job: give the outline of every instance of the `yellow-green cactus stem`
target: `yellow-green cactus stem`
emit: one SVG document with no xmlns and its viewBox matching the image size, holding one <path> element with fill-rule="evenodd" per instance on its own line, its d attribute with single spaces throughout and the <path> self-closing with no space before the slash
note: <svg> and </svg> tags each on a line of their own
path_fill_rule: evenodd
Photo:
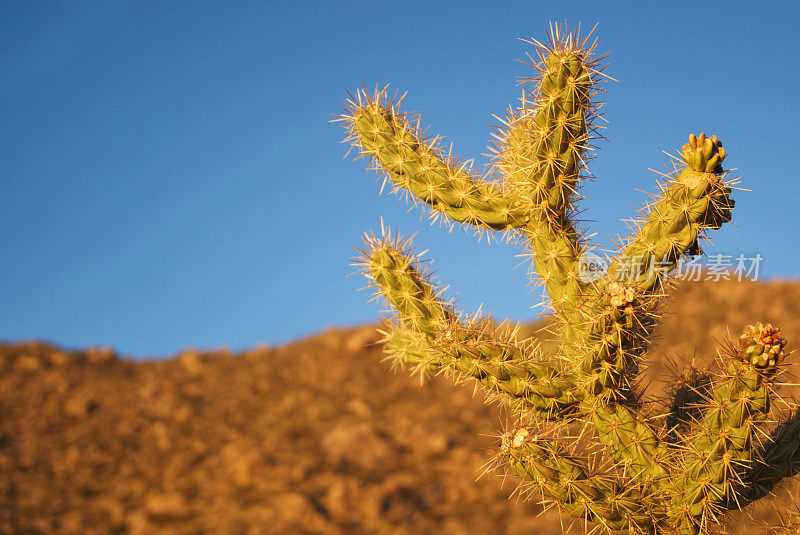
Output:
<svg viewBox="0 0 800 535">
<path fill-rule="evenodd" d="M 757 450 L 752 468 L 742 482 L 739 500 L 737 504 L 730 504 L 729 508 L 737 508 L 770 495 L 775 486 L 787 478 L 800 473 L 800 407 L 796 407 L 794 413 L 771 432 L 768 439 L 764 441 Z"/>
<path fill-rule="evenodd" d="M 515 200 L 498 187 L 474 176 L 466 166 L 449 157 L 444 156 L 435 141 L 427 142 L 416 127 L 408 123 L 405 115 L 397 113 L 394 106 L 387 101 L 386 92 L 382 91 L 372 96 L 359 93 L 360 102 L 351 100 L 349 115 L 345 116 L 354 141 L 358 144 L 363 154 L 372 157 L 395 185 L 406 190 L 435 210 L 455 221 L 495 230 L 504 230 L 524 226 L 529 216 L 524 208 L 516 205 Z"/>
<path fill-rule="evenodd" d="M 730 198 L 731 188 L 723 179 L 721 163 L 726 154 L 716 136 L 707 139 L 703 133 L 699 137 L 692 135 L 683 150 L 685 167 L 664 187 L 660 199 L 651 206 L 644 222 L 618 257 L 612 262 L 597 300 L 589 305 L 585 315 L 584 331 L 565 347 L 566 354 L 585 355 L 576 368 L 576 373 L 589 375 L 609 361 L 619 373 L 616 384 L 603 386 L 622 389 L 628 386 L 626 375 L 633 376 L 638 372 L 638 359 L 645 350 L 655 325 L 658 300 L 664 293 L 666 276 L 675 269 L 683 256 L 697 247 L 698 240 L 707 229 L 715 229 L 730 220 L 734 201 Z"/>
<path fill-rule="evenodd" d="M 588 467 L 588 461 L 572 455 L 560 444 L 537 436 L 524 428 L 505 433 L 502 437 L 501 448 L 498 461 L 525 482 L 535 485 L 546 498 L 556 501 L 564 511 L 576 517 L 603 524 L 613 530 L 634 530 L 646 533 L 654 528 L 654 516 L 664 515 L 650 496 L 641 494 L 635 486 L 623 487 L 616 483 L 614 479 L 603 475 L 590 475 Z"/>
<path fill-rule="evenodd" d="M 649 423 L 638 415 L 633 407 L 619 403 L 604 403 L 597 398 L 585 397 L 581 403 L 581 413 L 587 415 L 588 423 L 595 429 L 599 441 L 604 445 L 611 459 L 618 463 L 626 472 L 637 479 L 642 487 L 653 490 L 653 486 L 663 485 L 670 476 L 668 467 L 669 453 Z"/>
<path fill-rule="evenodd" d="M 426 275 L 418 270 L 413 260 L 404 252 L 405 246 L 399 246 L 380 240 L 367 240 L 368 246 L 364 253 L 365 268 L 381 293 L 396 310 L 403 327 L 396 330 L 390 339 L 390 350 L 399 355 L 401 359 L 434 371 L 444 370 L 477 380 L 491 393 L 512 406 L 538 411 L 542 416 L 554 417 L 570 410 L 578 403 L 573 383 L 551 366 L 538 360 L 534 349 L 519 345 L 508 337 L 498 337 L 493 330 L 482 329 L 474 324 L 466 325 L 459 321 L 450 305 L 443 302 Z"/>
<path fill-rule="evenodd" d="M 597 61 L 591 58 L 591 49 L 587 50 L 578 42 L 568 41 L 551 49 L 538 46 L 539 61 L 536 65 L 539 75 L 528 82 L 536 82 L 532 91 L 527 86 L 521 107 L 508 113 L 505 129 L 499 137 L 496 166 L 505 176 L 511 193 L 530 209 L 530 218 L 523 231 L 532 251 L 536 271 L 542 279 L 557 312 L 569 317 L 587 291 L 586 284 L 578 276 L 578 260 L 583 249 L 580 232 L 576 230 L 571 219 L 589 144 L 589 124 L 595 112 L 591 98 L 597 91 Z"/>
<path fill-rule="evenodd" d="M 714 377 L 707 371 L 699 370 L 692 365 L 681 373 L 671 388 L 669 399 L 669 407 L 667 412 L 666 421 L 667 438 L 673 443 L 677 443 L 689 427 L 693 425 L 701 414 L 701 410 L 708 396 L 708 390 Z"/>
<path fill-rule="evenodd" d="M 692 518 L 692 522 L 699 524 L 706 518 L 717 514 L 724 509 L 726 504 L 734 502 L 739 483 L 752 468 L 761 439 L 758 435 L 760 425 L 765 422 L 769 413 L 772 384 L 778 364 L 784 359 L 786 341 L 780 337 L 780 330 L 772 326 L 759 324 L 746 327 L 740 338 L 740 346 L 735 354 L 728 356 L 725 375 L 715 381 L 702 417 L 692 436 L 686 438 L 690 446 L 681 460 L 681 477 L 676 487 L 685 493 L 684 509 Z"/>
</svg>

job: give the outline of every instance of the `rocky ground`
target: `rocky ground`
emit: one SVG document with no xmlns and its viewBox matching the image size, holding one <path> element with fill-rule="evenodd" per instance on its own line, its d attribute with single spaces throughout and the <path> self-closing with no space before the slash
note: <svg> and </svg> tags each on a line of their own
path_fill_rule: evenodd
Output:
<svg viewBox="0 0 800 535">
<path fill-rule="evenodd" d="M 375 344 L 374 326 L 332 330 L 277 348 L 259 348 L 240 354 L 188 351 L 168 360 L 141 362 L 120 358 L 109 350 L 67 351 L 41 342 L 0 345 L 0 533 L 337 534 L 475 534 L 546 535 L 564 532 L 569 521 L 551 513 L 539 518 L 540 506 L 511 497 L 513 482 L 485 476 L 475 481 L 498 439 L 494 437 L 507 418 L 497 407 L 485 405 L 470 389 L 436 377 L 425 382 L 391 371 Z M 672 298 L 646 376 L 654 393 L 663 387 L 670 358 L 708 359 L 714 352 L 714 341 L 736 332 L 747 322 L 768 321 L 781 325 L 794 348 L 800 338 L 800 282 L 684 284 Z M 744 516 L 731 520 L 732 533 L 761 533 Z M 757 508 L 753 514 L 759 522 L 772 514 Z"/>
</svg>

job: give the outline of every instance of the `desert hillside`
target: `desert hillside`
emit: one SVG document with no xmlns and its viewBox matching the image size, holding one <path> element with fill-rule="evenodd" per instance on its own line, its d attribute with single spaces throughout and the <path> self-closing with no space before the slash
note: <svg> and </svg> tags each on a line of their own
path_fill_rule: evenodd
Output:
<svg viewBox="0 0 800 535">
<path fill-rule="evenodd" d="M 485 405 L 471 390 L 437 378 L 425 382 L 391 370 L 375 344 L 374 326 L 327 331 L 278 348 L 259 348 L 239 354 L 189 351 L 163 361 L 137 362 L 119 357 L 109 350 L 69 351 L 38 342 L 0 345 L 0 533 L 337 534 L 474 534 L 543 535 L 563 532 L 558 516 L 536 517 L 540 506 L 509 497 L 514 483 L 486 475 L 476 481 L 505 419 L 498 407 Z M 707 358 L 714 354 L 714 341 L 736 333 L 748 322 L 762 321 L 780 324 L 793 349 L 800 340 L 800 282 L 744 283 L 684 283 L 670 301 L 647 374 L 653 393 L 664 385 L 669 358 Z M 734 533 L 760 533 L 759 529 L 733 519 Z M 759 509 L 753 513 L 760 519 L 769 514 Z"/>
</svg>

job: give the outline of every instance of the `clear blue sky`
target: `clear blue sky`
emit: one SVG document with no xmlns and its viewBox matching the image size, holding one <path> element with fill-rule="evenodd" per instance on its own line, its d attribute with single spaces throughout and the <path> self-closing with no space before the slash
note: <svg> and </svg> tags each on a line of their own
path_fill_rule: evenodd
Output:
<svg viewBox="0 0 800 535">
<path fill-rule="evenodd" d="M 622 222 L 655 186 L 654 169 L 693 132 L 718 133 L 730 153 L 727 162 L 753 191 L 736 193 L 735 224 L 718 233 L 709 252 L 763 254 L 762 274 L 771 277 L 799 276 L 797 135 L 800 76 L 796 22 L 800 16 L 797 2 L 492 2 L 229 2 L 46 2 L 4 2 L 0 7 L 0 246 L 0 340 L 41 338 L 69 346 L 110 345 L 131 356 L 164 356 L 186 346 L 243 348 L 262 342 L 276 344 L 328 326 L 372 321 L 379 314 L 347 261 L 362 232 L 378 228 L 380 218 L 407 233 L 418 232 L 417 245 L 429 249 L 441 279 L 458 292 L 460 305 L 518 319 L 533 317 L 538 295 L 527 295 L 525 272 L 509 247 L 476 243 L 469 233 L 429 226 L 395 196 L 378 196 L 379 185 L 359 162 L 345 161 L 342 128 L 328 123 L 350 88 L 386 83 L 408 93 L 406 109 L 422 111 L 425 123 L 454 143 L 457 153 L 484 154 L 493 118 L 519 95 L 515 77 L 527 72 L 517 60 L 530 48 L 517 37 L 544 37 L 549 20 L 598 25 L 601 50 L 611 52 L 609 74 L 621 82 L 607 85 L 608 138 L 592 167 L 598 179 L 586 187 L 585 213 L 600 244 L 626 228 Z"/>
</svg>

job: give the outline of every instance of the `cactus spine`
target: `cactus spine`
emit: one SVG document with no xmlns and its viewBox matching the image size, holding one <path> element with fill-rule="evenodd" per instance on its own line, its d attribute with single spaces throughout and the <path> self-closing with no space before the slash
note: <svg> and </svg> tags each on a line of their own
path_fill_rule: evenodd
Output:
<svg viewBox="0 0 800 535">
<path fill-rule="evenodd" d="M 727 154 L 716 136 L 691 135 L 677 164 L 602 278 L 591 282 L 581 275 L 581 256 L 591 250 L 575 220 L 581 182 L 586 178 L 604 56 L 595 55 L 596 42 L 555 26 L 546 45 L 531 40 L 537 54 L 529 57 L 536 76 L 525 80 L 521 105 L 508 111 L 493 148 L 495 161 L 481 176 L 471 166 L 443 152 L 436 139 L 422 135 L 418 118 L 399 111 L 400 101 L 389 99 L 385 90 L 352 94 L 340 119 L 349 132 L 349 139 L 397 191 L 407 192 L 427 206 L 433 219 L 446 218 L 486 232 L 499 231 L 527 247 L 536 273 L 550 298 L 560 340 L 559 359 L 549 358 L 530 340 L 519 340 L 513 327 L 484 317 L 464 317 L 444 297 L 414 253 L 409 240 L 391 236 L 387 231 L 366 237 L 360 261 L 376 292 L 396 310 L 397 321 L 386 334 L 386 352 L 419 372 L 449 373 L 459 380 L 474 380 L 490 397 L 520 412 L 527 425 L 504 433 L 495 463 L 518 476 L 524 489 L 535 489 L 571 514 L 609 529 L 651 534 L 672 533 L 692 535 L 708 532 L 728 512 L 767 495 L 780 480 L 794 474 L 800 465 L 800 411 L 778 423 L 770 422 L 770 399 L 785 351 L 778 329 L 762 324 L 747 327 L 739 341 L 720 348 L 721 370 L 716 376 L 693 368 L 673 387 L 668 413 L 658 420 L 645 412 L 634 380 L 656 323 L 659 303 L 669 288 L 669 276 L 684 255 L 700 253 L 700 240 L 731 219 L 733 182 L 721 165 Z M 594 438 L 587 446 L 571 449 L 562 439 L 577 436 Z"/>
</svg>

